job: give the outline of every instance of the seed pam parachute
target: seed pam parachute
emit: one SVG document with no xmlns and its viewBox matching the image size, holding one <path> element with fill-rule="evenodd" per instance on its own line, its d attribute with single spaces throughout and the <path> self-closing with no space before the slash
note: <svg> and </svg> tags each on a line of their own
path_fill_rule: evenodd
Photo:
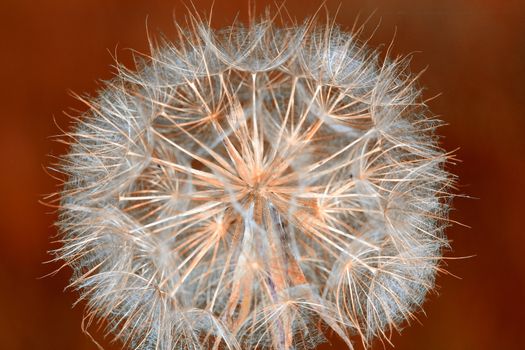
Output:
<svg viewBox="0 0 525 350">
<path fill-rule="evenodd" d="M 62 137 L 71 147 L 55 168 L 64 178 L 57 224 L 62 245 L 54 255 L 74 270 L 70 286 L 78 291 L 85 306 L 85 324 L 102 323 L 108 334 L 130 349 L 309 349 L 326 340 L 327 331 L 337 334 L 351 349 L 356 338 L 368 347 L 375 338 L 385 339 L 404 322 L 414 319 L 428 292 L 433 289 L 443 249 L 449 245 L 444 233 L 455 178 L 445 169 L 451 155 L 440 148 L 435 130 L 441 123 L 427 110 L 414 76 L 407 71 L 408 59 L 383 58 L 356 37 L 331 24 L 317 24 L 313 19 L 303 23 L 279 24 L 275 18 L 263 17 L 248 25 L 237 23 L 218 31 L 192 16 L 187 28 L 179 27 L 177 40 L 154 47 L 149 55 L 136 55 L 137 70 L 119 66 L 117 74 L 96 97 L 83 98 L 89 110 L 75 119 L 75 126 Z"/>
</svg>

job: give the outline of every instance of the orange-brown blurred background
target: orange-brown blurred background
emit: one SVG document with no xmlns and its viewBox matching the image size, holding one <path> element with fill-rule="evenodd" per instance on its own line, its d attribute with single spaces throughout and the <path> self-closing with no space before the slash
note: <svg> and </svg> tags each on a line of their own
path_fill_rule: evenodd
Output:
<svg viewBox="0 0 525 350">
<path fill-rule="evenodd" d="M 460 147 L 456 155 L 462 161 L 451 169 L 460 176 L 461 192 L 480 199 L 457 198 L 452 218 L 473 227 L 452 226 L 448 231 L 453 247 L 450 257 L 477 255 L 470 259 L 449 260 L 447 269 L 461 279 L 446 275 L 438 277 L 438 295 L 431 295 L 425 305 L 426 314 L 419 313 L 420 324 L 414 323 L 392 339 L 397 349 L 524 349 L 525 282 L 525 216 L 523 212 L 525 196 L 525 7 L 524 1 L 470 0 L 369 0 L 328 0 L 325 5 L 334 14 L 340 4 L 337 20 L 344 27 L 351 27 L 358 13 L 366 17 L 376 9 L 369 26 L 369 34 L 382 20 L 370 44 L 390 43 L 397 28 L 393 54 L 405 54 L 416 51 L 411 66 L 415 72 L 429 66 L 420 81 L 427 98 L 443 94 L 429 102 L 431 109 L 450 125 L 442 128 L 444 147 L 450 150 Z M 182 20 L 187 11 L 180 1 L 142 0 L 1 0 L 0 83 L 0 177 L 0 349 L 97 349 L 80 329 L 82 307 L 70 308 L 76 297 L 75 292 L 63 291 L 71 272 L 66 269 L 51 277 L 39 278 L 57 268 L 59 264 L 42 264 L 48 259 L 55 215 L 37 201 L 45 194 L 55 191 L 57 184 L 42 168 L 51 161 L 47 155 L 64 153 L 64 148 L 48 137 L 59 132 L 55 124 L 68 127 L 66 112 L 85 109 L 68 91 L 94 93 L 101 85 L 96 80 L 111 78 L 112 53 L 130 65 L 129 47 L 147 53 L 146 17 L 150 33 L 164 32 L 170 38 L 174 33 L 173 16 Z M 213 18 L 214 26 L 228 25 L 239 11 L 241 20 L 247 18 L 248 2 L 216 0 Z M 287 0 L 287 9 L 299 20 L 318 9 L 320 0 Z M 194 0 L 196 9 L 208 12 L 211 2 Z M 343 349 L 343 345 L 335 339 L 322 349 Z M 255 1 L 259 10 L 272 1 Z M 118 349 L 107 341 L 100 342 L 107 349 Z M 382 349 L 380 342 L 373 348 Z"/>
</svg>

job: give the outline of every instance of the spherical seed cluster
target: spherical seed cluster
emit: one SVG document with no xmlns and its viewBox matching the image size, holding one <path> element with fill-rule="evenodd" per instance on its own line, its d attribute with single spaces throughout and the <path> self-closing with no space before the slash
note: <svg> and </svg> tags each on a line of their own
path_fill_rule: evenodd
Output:
<svg viewBox="0 0 525 350">
<path fill-rule="evenodd" d="M 330 328 L 352 348 L 351 336 L 360 335 L 365 345 L 376 336 L 382 337 L 406 320 L 410 320 L 433 285 L 442 249 L 447 243 L 444 233 L 452 178 L 443 168 L 448 156 L 438 146 L 434 131 L 439 122 L 430 118 L 403 60 L 380 60 L 377 52 L 368 50 L 352 36 L 332 26 L 300 25 L 276 27 L 268 18 L 248 26 L 237 25 L 218 31 L 194 20 L 191 30 L 180 29 L 180 40 L 155 49 L 135 73 L 121 68 L 118 74 L 97 97 L 86 101 L 90 109 L 77 120 L 75 131 L 68 133 L 70 152 L 62 158 L 60 171 L 66 174 L 58 224 L 64 245 L 55 254 L 74 270 L 72 283 L 87 304 L 86 321 L 104 321 L 108 332 L 132 349 L 307 349 L 324 340 L 323 334 Z"/>
</svg>

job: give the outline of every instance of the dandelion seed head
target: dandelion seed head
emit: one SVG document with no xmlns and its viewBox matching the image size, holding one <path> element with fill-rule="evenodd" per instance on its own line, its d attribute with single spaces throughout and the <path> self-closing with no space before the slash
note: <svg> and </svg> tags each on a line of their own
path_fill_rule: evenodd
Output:
<svg viewBox="0 0 525 350">
<path fill-rule="evenodd" d="M 379 59 L 379 54 L 336 26 L 317 25 L 312 21 L 300 24 L 277 26 L 269 16 L 249 25 L 236 24 L 218 31 L 193 18 L 188 29 L 179 28 L 179 40 L 154 48 L 149 56 L 137 57 L 138 71 L 121 68 L 98 96 L 84 100 L 90 109 L 78 119 L 73 131 L 65 133 L 71 148 L 61 159 L 60 172 L 66 175 L 60 202 L 59 228 L 63 245 L 55 254 L 74 270 L 71 284 L 86 302 L 86 323 L 103 322 L 108 333 L 131 349 L 309 349 L 324 341 L 325 331 L 332 330 L 352 348 L 352 336 L 359 335 L 366 346 L 376 337 L 387 338 L 390 332 L 413 318 L 433 285 L 442 251 L 448 244 L 444 234 L 453 178 L 444 168 L 449 155 L 440 148 L 434 131 L 439 124 L 427 110 L 405 60 Z"/>
</svg>

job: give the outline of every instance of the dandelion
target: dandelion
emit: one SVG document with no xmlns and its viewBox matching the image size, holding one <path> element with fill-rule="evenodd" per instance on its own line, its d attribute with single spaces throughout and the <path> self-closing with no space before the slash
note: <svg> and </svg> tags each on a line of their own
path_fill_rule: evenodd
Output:
<svg viewBox="0 0 525 350">
<path fill-rule="evenodd" d="M 120 66 L 117 74 L 97 97 L 82 99 L 90 109 L 75 120 L 74 131 L 64 133 L 70 148 L 56 169 L 66 176 L 60 198 L 58 226 L 63 244 L 54 254 L 74 271 L 71 286 L 79 291 L 86 305 L 85 324 L 102 323 L 107 332 L 129 349 L 309 349 L 324 341 L 326 332 L 335 332 L 352 349 L 352 337 L 359 336 L 366 347 L 377 337 L 384 339 L 404 322 L 412 320 L 433 285 L 443 248 L 448 245 L 444 233 L 453 178 L 444 168 L 450 155 L 440 149 L 434 129 L 441 124 L 429 114 L 405 59 L 380 59 L 380 54 L 333 24 L 322 25 L 310 20 L 303 24 L 279 25 L 268 15 L 246 26 L 238 23 L 216 32 L 205 22 L 192 17 L 187 28 L 178 28 L 179 40 L 153 48 L 150 56 L 137 56 L 138 70 L 132 71 Z"/>
</svg>

